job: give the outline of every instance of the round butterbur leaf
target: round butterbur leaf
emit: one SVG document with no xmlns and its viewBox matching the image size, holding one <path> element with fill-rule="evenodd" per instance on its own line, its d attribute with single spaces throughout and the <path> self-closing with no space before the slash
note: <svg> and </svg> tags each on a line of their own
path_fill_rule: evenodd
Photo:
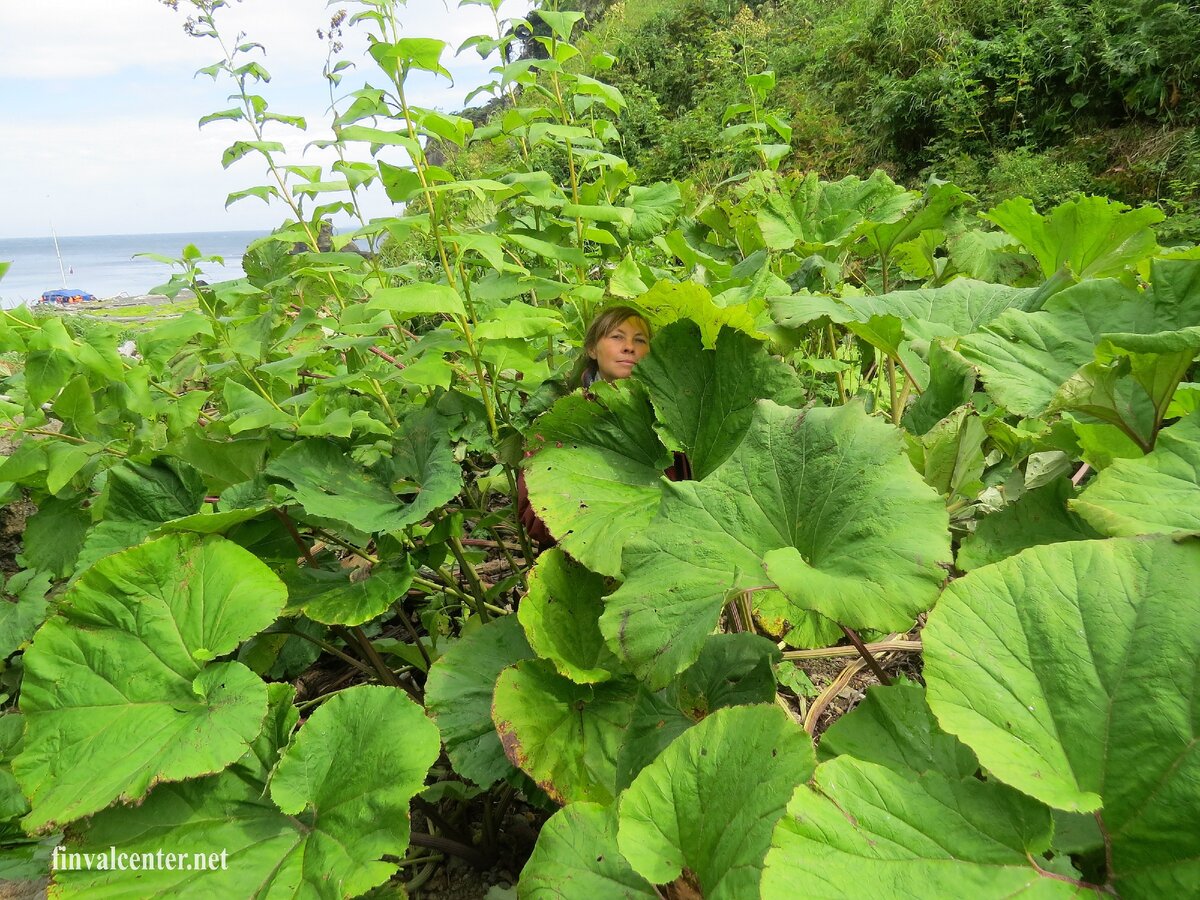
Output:
<svg viewBox="0 0 1200 900">
<path fill-rule="evenodd" d="M 531 506 L 557 540 L 561 548 L 592 571 L 615 577 L 621 574 L 621 551 L 626 541 L 649 523 L 659 505 L 663 472 L 673 461 L 654 431 L 652 409 L 637 386 L 619 382 L 615 386 L 599 382 L 592 387 L 594 401 L 576 393 L 562 399 L 536 423 L 533 437 L 536 453 L 528 462 L 527 481 Z"/>
<path fill-rule="evenodd" d="M 154 783 L 181 780 L 219 771 L 242 755 L 259 732 L 267 707 L 267 685 L 238 662 L 208 662 L 228 653 L 276 619 L 285 603 L 285 587 L 267 567 L 240 547 L 221 538 L 172 535 L 101 559 L 64 595 L 57 614 L 42 627 L 26 655 L 21 707 L 29 724 L 24 749 L 14 762 L 14 771 L 34 806 L 24 825 L 31 830 L 44 830 L 98 811 L 115 800 L 140 800 Z"/>
<path fill-rule="evenodd" d="M 811 777 L 815 763 L 811 739 L 775 705 L 727 707 L 714 713 L 676 739 L 655 761 L 643 769 L 619 801 L 618 847 L 635 871 L 654 884 L 666 884 L 682 876 L 698 885 L 706 900 L 722 900 L 758 896 L 763 859 L 770 844 L 772 830 L 797 785 Z"/>
<path fill-rule="evenodd" d="M 466 634 L 442 654 L 431 667 L 427 678 L 425 698 L 428 711 L 438 726 L 455 771 L 486 788 L 515 770 L 507 758 L 491 718 L 494 689 L 500 673 L 509 666 L 533 656 L 516 616 L 509 615 L 496 619 Z"/>
<path fill-rule="evenodd" d="M 1070 506 L 1075 512 L 1103 534 L 1119 536 L 1153 533 L 1200 533 L 1200 411 L 1195 411 L 1160 433 L 1154 450 L 1140 459 L 1119 459 L 1099 474 Z"/>
<path fill-rule="evenodd" d="M 493 705 L 493 718 L 507 757 L 560 804 L 578 801 L 608 803 L 616 797 L 617 755 L 631 719 L 637 686 L 627 681 L 613 681 L 590 685 L 577 684 L 559 675 L 549 661 L 533 659 L 521 662 L 505 670 L 497 681 Z"/>
<path fill-rule="evenodd" d="M 918 775 L 844 756 L 819 765 L 811 786 L 800 785 L 774 832 L 763 875 L 761 896 L 770 900 L 799 897 L 840 898 L 858 895 L 866 884 L 880 897 L 1078 897 L 1078 886 L 1049 876 L 1032 864 L 1032 857 L 1048 849 L 1052 828 L 1050 813 L 1035 801 L 1004 785 L 968 778 L 960 779 L 935 771 Z"/>
<path fill-rule="evenodd" d="M 630 542 L 624 556 L 625 583 L 609 597 L 600 625 L 611 647 L 652 687 L 660 687 L 695 660 L 707 635 L 715 628 L 721 608 L 737 591 L 754 588 L 756 603 L 764 601 L 764 581 L 778 585 L 789 600 L 788 620 L 796 625 L 815 614 L 854 627 L 906 630 L 918 614 L 932 606 L 951 557 L 948 519 L 943 501 L 922 480 L 903 455 L 900 430 L 868 416 L 860 405 L 801 412 L 761 400 L 746 436 L 727 461 L 702 482 L 668 484 L 658 516 L 644 534 Z"/>
<path fill-rule="evenodd" d="M 616 811 L 614 807 L 591 803 L 572 803 L 558 812 L 543 826 L 533 853 L 521 873 L 517 895 L 524 900 L 567 900 L 574 897 L 619 898 L 623 900 L 659 897 L 653 887 L 630 867 L 617 847 Z"/>
<path fill-rule="evenodd" d="M 1124 897 L 1185 895 L 1200 881 L 1200 751 L 1195 724 L 1195 677 L 1200 668 L 1200 609 L 1195 602 L 1195 586 L 1200 583 L 1200 542 L 1145 537 L 1062 543 L 1037 547 L 973 572 L 948 586 L 923 632 L 929 703 L 942 727 L 968 744 L 991 775 L 1059 810 L 1095 812 L 1111 844 L 1111 885 Z"/>
<path fill-rule="evenodd" d="M 399 688 L 357 685 L 332 696 L 316 710 L 292 738 L 299 717 L 290 686 L 272 684 L 270 711 L 261 734 L 236 763 L 217 775 L 156 787 L 140 806 L 104 811 L 73 828 L 67 840 L 70 851 L 90 854 L 94 862 L 111 851 L 157 859 L 164 853 L 177 853 L 175 867 L 143 865 L 139 871 L 88 869 L 55 871 L 54 896 L 96 898 L 191 896 L 285 898 L 307 897 L 332 898 L 358 896 L 393 876 L 410 843 L 409 803 L 421 788 L 440 747 L 436 728 Z M 193 853 L 205 857 L 199 865 Z"/>
<path fill-rule="evenodd" d="M 552 662 L 561 675 L 581 684 L 609 681 L 621 668 L 619 661 L 607 646 L 598 626 L 598 619 L 603 610 L 603 594 L 606 587 L 605 578 L 589 571 L 555 548 L 540 555 L 529 577 L 529 590 L 519 606 L 518 617 L 532 647 L 537 655 Z"/>
</svg>

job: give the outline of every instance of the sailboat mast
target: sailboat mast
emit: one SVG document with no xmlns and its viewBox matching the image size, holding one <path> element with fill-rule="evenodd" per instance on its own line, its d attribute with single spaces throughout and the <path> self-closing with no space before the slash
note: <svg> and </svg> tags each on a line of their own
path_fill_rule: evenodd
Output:
<svg viewBox="0 0 1200 900">
<path fill-rule="evenodd" d="M 62 258 L 55 230 L 51 223 L 51 228 L 52 236 L 60 269 L 60 273 L 62 278 L 63 288 L 67 289 L 67 281 Z"/>
</svg>

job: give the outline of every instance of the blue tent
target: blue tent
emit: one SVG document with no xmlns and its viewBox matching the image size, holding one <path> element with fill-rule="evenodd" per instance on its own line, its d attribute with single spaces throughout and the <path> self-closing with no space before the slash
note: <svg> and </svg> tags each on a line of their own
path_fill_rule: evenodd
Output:
<svg viewBox="0 0 1200 900">
<path fill-rule="evenodd" d="M 82 301 L 95 301 L 95 296 L 85 291 L 74 289 L 58 289 L 44 292 L 41 297 L 41 302 L 46 303 L 58 303 L 63 304 Z"/>
</svg>

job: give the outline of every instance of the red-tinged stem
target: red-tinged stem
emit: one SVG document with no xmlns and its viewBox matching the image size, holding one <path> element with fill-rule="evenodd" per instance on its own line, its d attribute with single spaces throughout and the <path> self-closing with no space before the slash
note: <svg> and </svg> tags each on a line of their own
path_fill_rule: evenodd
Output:
<svg viewBox="0 0 1200 900">
<path fill-rule="evenodd" d="M 1088 891 L 1099 891 L 1103 893 L 1115 895 L 1114 891 L 1108 886 L 1096 885 L 1064 875 L 1050 871 L 1042 867 L 1027 850 L 1026 855 L 1029 862 L 1040 875 L 1047 878 L 1064 882 Z"/>
<path fill-rule="evenodd" d="M 317 564 L 308 545 L 301 536 L 289 516 L 282 509 L 276 508 L 273 511 L 284 526 L 301 552 L 308 565 L 313 568 L 317 568 Z"/>
<path fill-rule="evenodd" d="M 1111 882 L 1115 874 L 1114 866 L 1112 840 L 1103 820 L 1101 811 L 1095 811 L 1094 816 L 1102 836 L 1104 843 L 1107 880 Z"/>
<path fill-rule="evenodd" d="M 383 359 L 399 369 L 403 370 L 405 368 L 404 364 L 399 363 L 395 357 L 374 346 L 369 346 L 368 351 Z"/>
<path fill-rule="evenodd" d="M 838 625 L 857 650 L 863 659 L 883 685 L 889 686 L 893 683 L 889 677 L 855 631 L 843 625 Z"/>
</svg>

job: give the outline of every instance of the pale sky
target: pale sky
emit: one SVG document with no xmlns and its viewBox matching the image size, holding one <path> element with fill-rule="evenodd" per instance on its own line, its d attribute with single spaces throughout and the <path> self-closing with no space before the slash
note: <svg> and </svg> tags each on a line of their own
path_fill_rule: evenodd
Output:
<svg viewBox="0 0 1200 900">
<path fill-rule="evenodd" d="M 217 122 L 198 129 L 201 116 L 230 107 L 231 84 L 194 73 L 219 58 L 217 42 L 184 35 L 186 0 L 181 0 L 178 14 L 154 0 L 0 0 L 0 168 L 6 185 L 0 195 L 0 238 L 48 235 L 52 224 L 60 235 L 188 232 L 275 228 L 287 215 L 286 207 L 248 198 L 223 209 L 227 193 L 267 181 L 264 164 L 248 158 L 222 170 L 221 151 L 236 139 L 253 139 L 244 123 Z M 238 30 L 266 47 L 266 57 L 256 57 L 273 78 L 258 88 L 274 112 L 307 117 L 306 133 L 278 126 L 266 136 L 288 146 L 289 162 L 326 163 L 332 158 L 304 145 L 329 136 L 329 89 L 321 74 L 327 47 L 316 33 L 338 8 L 359 11 L 355 5 L 321 0 L 245 0 L 219 12 L 218 25 L 232 39 Z M 409 102 L 454 112 L 472 88 L 491 79 L 488 70 L 497 60 L 482 61 L 472 48 L 453 56 L 462 41 L 474 34 L 496 32 L 490 9 L 476 5 L 455 9 L 454 0 L 410 0 L 403 17 L 408 36 L 436 37 L 450 44 L 443 61 L 455 76 L 455 84 L 420 73 L 409 82 Z M 339 88 L 344 94 L 368 82 L 383 88 L 386 79 L 365 52 L 366 39 L 355 29 L 345 29 L 343 58 L 357 62 Z M 506 0 L 500 16 L 520 16 L 529 8 L 528 0 Z M 369 215 L 387 215 L 391 206 L 380 190 L 368 207 Z"/>
</svg>

